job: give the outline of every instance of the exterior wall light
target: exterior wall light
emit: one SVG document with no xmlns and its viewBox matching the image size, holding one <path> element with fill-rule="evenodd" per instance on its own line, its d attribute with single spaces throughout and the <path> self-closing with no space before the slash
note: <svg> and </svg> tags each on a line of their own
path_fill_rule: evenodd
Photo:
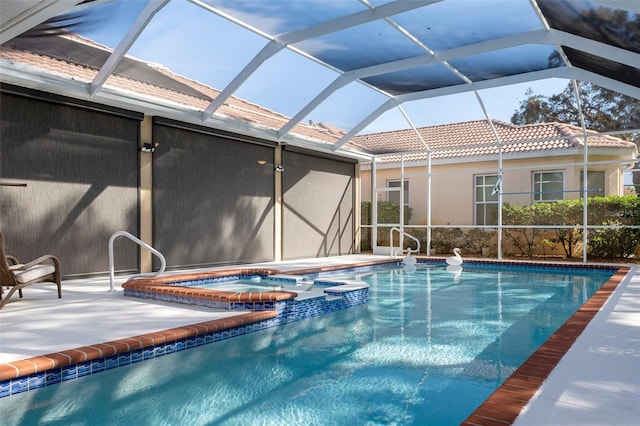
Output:
<svg viewBox="0 0 640 426">
<path fill-rule="evenodd" d="M 144 143 L 142 147 L 140 149 L 141 152 L 152 153 L 156 150 L 155 149 L 159 146 L 159 143 Z"/>
<path fill-rule="evenodd" d="M 277 165 L 274 170 L 276 172 L 283 172 L 284 170 L 284 166 L 282 165 Z"/>
</svg>

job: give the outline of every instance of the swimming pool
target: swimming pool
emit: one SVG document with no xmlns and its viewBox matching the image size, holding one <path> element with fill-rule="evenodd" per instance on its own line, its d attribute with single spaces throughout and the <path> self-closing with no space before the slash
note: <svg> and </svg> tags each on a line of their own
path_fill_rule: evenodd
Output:
<svg viewBox="0 0 640 426">
<path fill-rule="evenodd" d="M 82 424 L 363 424 L 458 424 L 481 402 L 612 274 L 612 270 L 571 270 L 481 266 L 465 266 L 461 274 L 447 272 L 444 267 L 421 265 L 413 274 L 400 269 L 352 274 L 369 284 L 369 304 L 328 315 L 265 330 L 170 355 L 0 400 L 0 406 L 5 424 L 69 423 Z"/>
</svg>

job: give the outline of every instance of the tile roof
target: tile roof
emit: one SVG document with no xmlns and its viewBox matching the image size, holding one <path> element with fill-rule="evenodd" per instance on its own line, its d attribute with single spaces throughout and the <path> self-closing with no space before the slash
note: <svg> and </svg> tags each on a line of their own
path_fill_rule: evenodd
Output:
<svg viewBox="0 0 640 426">
<path fill-rule="evenodd" d="M 33 38 L 16 38 L 0 46 L 0 60 L 19 63 L 65 78 L 89 84 L 111 53 L 111 49 L 85 38 L 74 34 Z M 125 56 L 104 83 L 107 87 L 184 106 L 187 109 L 202 111 L 220 94 L 219 90 L 175 73 L 163 66 Z M 432 152 L 432 158 L 455 158 L 498 154 L 492 130 L 486 120 L 474 121 L 419 128 L 420 135 Z M 575 126 L 559 123 L 548 123 L 519 126 L 493 120 L 495 129 L 504 145 L 503 152 L 508 153 L 567 149 L 583 145 L 582 130 Z M 405 156 L 406 161 L 426 159 L 425 146 L 412 129 L 355 136 L 344 147 L 369 154 L 414 152 Z M 277 131 L 289 121 L 289 117 L 239 98 L 231 96 L 214 115 L 244 122 Z M 325 123 L 298 123 L 290 132 L 296 136 L 331 144 L 335 143 L 345 134 L 344 130 Z M 614 137 L 601 135 L 589 139 L 589 147 L 635 149 L 635 144 Z M 387 156 L 383 161 L 400 161 L 398 156 Z"/>
<path fill-rule="evenodd" d="M 111 53 L 111 49 L 75 34 L 57 36 L 30 38 L 16 38 L 0 46 L 0 59 L 11 62 L 20 63 L 66 78 L 86 83 L 92 82 L 99 70 Z M 220 91 L 197 81 L 176 74 L 161 65 L 146 62 L 126 55 L 105 82 L 105 86 L 185 106 L 190 109 L 202 111 L 219 95 Z M 243 121 L 277 131 L 289 121 L 289 117 L 236 97 L 230 97 L 214 115 Z M 335 127 L 322 124 L 303 124 L 299 123 L 290 132 L 300 137 L 313 139 L 334 144 L 345 132 Z"/>
<path fill-rule="evenodd" d="M 405 159 L 411 161 L 427 159 L 426 146 L 431 150 L 433 159 L 455 158 L 475 156 L 494 155 L 498 154 L 498 146 L 490 124 L 485 120 L 465 122 L 417 128 L 422 139 L 421 141 L 414 130 L 408 129 L 355 136 L 347 145 L 351 148 L 360 150 L 371 154 L 382 154 L 407 152 Z M 493 125 L 503 145 L 503 154 L 569 149 L 583 146 L 585 141 L 580 127 L 556 122 L 525 125 L 514 125 L 493 119 Z M 634 143 L 608 135 L 600 135 L 594 131 L 587 131 L 591 135 L 599 135 L 588 138 L 588 148 L 613 148 L 631 150 L 635 149 Z M 388 162 L 399 161 L 400 155 L 388 155 L 381 161 Z"/>
</svg>

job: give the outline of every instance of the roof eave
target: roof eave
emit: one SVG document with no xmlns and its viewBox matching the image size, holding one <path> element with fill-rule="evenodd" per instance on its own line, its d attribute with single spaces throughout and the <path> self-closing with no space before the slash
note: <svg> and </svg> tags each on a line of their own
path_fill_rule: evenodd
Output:
<svg viewBox="0 0 640 426">
<path fill-rule="evenodd" d="M 508 161 L 547 157 L 557 157 L 582 155 L 583 151 L 581 148 L 566 148 L 562 149 L 539 150 L 528 152 L 524 152 L 503 154 L 503 161 Z M 442 158 L 432 160 L 432 166 L 477 163 L 497 161 L 498 156 L 496 155 L 472 156 L 466 156 Z M 635 147 L 623 148 L 599 147 L 589 147 L 589 153 L 593 155 L 606 156 L 614 156 L 622 159 L 631 160 L 637 158 L 638 152 Z M 424 167 L 428 163 L 426 159 L 418 160 L 405 160 L 404 167 Z M 395 161 L 393 162 L 378 162 L 376 168 L 383 169 L 399 168 L 402 163 Z M 362 170 L 370 170 L 370 164 L 364 164 Z"/>
<path fill-rule="evenodd" d="M 45 72 L 38 68 L 28 65 L 0 59 L 0 82 L 31 89 L 44 91 L 55 94 L 103 104 L 142 113 L 148 115 L 154 115 L 163 116 L 188 123 L 200 125 L 258 138 L 272 142 L 288 144 L 335 155 L 362 160 L 369 160 L 372 156 L 347 149 L 332 150 L 333 144 L 327 142 L 293 134 L 289 134 L 284 137 L 279 136 L 277 130 L 245 121 L 235 118 L 213 115 L 202 121 L 202 111 L 179 103 L 143 95 L 139 93 L 106 85 L 92 96 L 88 93 L 90 82 L 71 78 L 67 75 Z"/>
</svg>

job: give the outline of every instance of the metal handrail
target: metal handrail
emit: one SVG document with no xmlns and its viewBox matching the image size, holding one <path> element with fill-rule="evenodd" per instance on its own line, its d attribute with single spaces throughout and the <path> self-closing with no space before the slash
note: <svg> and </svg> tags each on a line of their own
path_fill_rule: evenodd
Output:
<svg viewBox="0 0 640 426">
<path fill-rule="evenodd" d="M 109 260 L 110 282 L 110 291 L 114 291 L 114 261 L 113 246 L 114 242 L 117 237 L 124 236 L 153 253 L 155 255 L 161 260 L 161 266 L 159 271 L 155 272 L 135 274 L 129 277 L 129 279 L 137 277 L 148 276 L 156 276 L 161 274 L 165 271 L 166 265 L 165 257 L 158 251 L 146 243 L 126 231 L 117 231 L 109 238 Z"/>
<path fill-rule="evenodd" d="M 394 256 L 394 252 L 393 239 L 392 235 L 393 231 L 396 231 L 401 234 L 408 237 L 413 240 L 417 243 L 417 249 L 416 253 L 420 253 L 420 243 L 419 239 L 404 231 L 399 228 L 393 226 L 390 230 L 390 242 L 391 256 Z M 401 251 L 402 253 L 402 249 L 400 246 Z"/>
</svg>

